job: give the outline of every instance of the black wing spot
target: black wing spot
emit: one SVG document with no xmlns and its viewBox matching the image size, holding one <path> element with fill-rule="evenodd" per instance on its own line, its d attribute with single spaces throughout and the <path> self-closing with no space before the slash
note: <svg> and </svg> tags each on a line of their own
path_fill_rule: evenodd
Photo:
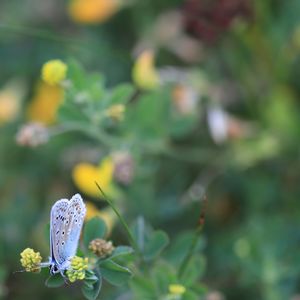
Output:
<svg viewBox="0 0 300 300">
<path fill-rule="evenodd" d="M 59 229 L 56 233 L 56 235 L 59 234 Z"/>
</svg>

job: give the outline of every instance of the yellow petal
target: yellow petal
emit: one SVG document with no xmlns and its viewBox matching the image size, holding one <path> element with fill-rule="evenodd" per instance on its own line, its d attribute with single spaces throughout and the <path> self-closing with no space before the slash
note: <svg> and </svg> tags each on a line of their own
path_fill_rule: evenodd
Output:
<svg viewBox="0 0 300 300">
<path fill-rule="evenodd" d="M 72 0 L 68 8 L 68 12 L 73 21 L 80 23 L 99 23 L 103 22 L 107 20 L 117 12 L 120 8 L 120 0 Z"/>
<path fill-rule="evenodd" d="M 88 163 L 81 163 L 75 166 L 73 170 L 72 176 L 75 183 L 80 190 L 86 194 L 92 197 L 99 197 L 100 193 L 98 188 L 95 183 L 96 181 L 104 191 L 108 190 L 112 182 L 113 172 L 114 166 L 111 158 L 105 158 L 101 163 L 99 167 L 93 165 Z"/>
<path fill-rule="evenodd" d="M 153 51 L 147 50 L 146 50 L 138 57 L 133 67 L 132 74 L 133 80 L 134 82 L 139 88 L 149 90 L 157 88 L 159 84 L 159 75 L 155 68 L 154 63 L 154 55 Z"/>
<path fill-rule="evenodd" d="M 44 82 L 40 82 L 37 86 L 35 94 L 28 107 L 27 112 L 27 116 L 30 121 L 39 122 L 45 125 L 53 124 L 56 120 L 56 115 L 59 105 L 62 103 L 64 94 L 62 89 L 58 86 L 52 86 Z"/>
<path fill-rule="evenodd" d="M 175 295 L 181 295 L 185 293 L 186 289 L 183 285 L 177 284 L 173 284 L 169 285 L 169 290 L 170 294 Z"/>
</svg>

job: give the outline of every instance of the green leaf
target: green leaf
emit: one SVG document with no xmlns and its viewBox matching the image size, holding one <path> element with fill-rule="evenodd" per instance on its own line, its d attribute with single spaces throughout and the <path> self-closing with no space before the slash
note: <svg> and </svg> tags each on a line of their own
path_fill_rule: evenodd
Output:
<svg viewBox="0 0 300 300">
<path fill-rule="evenodd" d="M 110 257 L 110 259 L 121 258 L 122 258 L 126 257 L 130 255 L 134 252 L 133 248 L 132 248 L 128 246 L 119 246 L 115 248 Z"/>
<path fill-rule="evenodd" d="M 111 260 L 107 260 L 100 262 L 100 271 L 103 277 L 104 278 L 110 283 L 114 285 L 122 285 L 132 276 L 131 271 L 127 268 L 119 265 L 113 261 Z"/>
<path fill-rule="evenodd" d="M 91 270 L 87 270 L 85 274 L 85 281 L 89 281 L 88 282 L 93 284 L 94 283 L 98 281 L 99 279 L 95 273 L 96 272 L 94 272 Z"/>
<path fill-rule="evenodd" d="M 168 132 L 169 110 L 170 101 L 168 93 L 162 92 L 154 92 L 152 93 L 146 94 L 140 97 L 138 102 L 127 111 L 124 122 L 124 127 L 128 127 L 126 129 L 131 135 L 135 135 L 137 139 L 142 139 L 144 143 L 155 143 L 160 144 L 162 140 L 166 136 Z"/>
<path fill-rule="evenodd" d="M 187 254 L 193 241 L 194 237 L 194 231 L 190 231 L 180 234 L 172 243 L 172 247 L 169 247 L 164 253 L 164 258 L 171 263 L 176 267 L 180 267 L 179 266 L 182 262 L 184 258 Z M 204 246 L 204 240 L 200 239 L 195 250 L 196 251 L 200 251 Z"/>
<path fill-rule="evenodd" d="M 135 277 L 131 280 L 129 284 L 134 295 L 134 299 L 138 299 L 157 300 L 158 296 L 156 295 L 156 291 L 155 286 L 152 281 L 147 278 L 142 277 L 138 276 L 133 276 Z"/>
<path fill-rule="evenodd" d="M 84 236 L 83 234 L 84 245 L 88 248 L 90 241 L 91 241 L 96 238 L 102 238 L 106 235 L 107 231 L 106 225 L 104 221 L 100 218 L 99 217 L 95 217 L 93 218 L 87 222 L 84 228 Z"/>
<path fill-rule="evenodd" d="M 182 295 L 181 300 L 199 300 L 199 295 L 191 291 L 187 291 Z"/>
<path fill-rule="evenodd" d="M 133 224 L 131 230 L 134 238 L 138 245 L 140 251 L 143 252 L 145 245 L 145 241 L 146 237 L 150 234 L 151 229 L 145 222 L 144 218 L 140 216 L 137 219 Z"/>
<path fill-rule="evenodd" d="M 83 294 L 87 300 L 95 300 L 98 296 L 100 292 L 102 284 L 102 278 L 98 273 L 94 273 L 94 275 L 97 279 L 92 283 L 90 279 L 86 278 L 85 277 L 84 283 L 81 289 Z M 87 273 L 86 274 L 87 276 Z"/>
<path fill-rule="evenodd" d="M 74 105 L 70 103 L 65 102 L 61 104 L 58 110 L 58 117 L 60 121 L 69 123 L 73 123 L 78 124 L 78 123 L 83 124 L 88 124 L 89 121 L 87 117 L 81 112 L 80 108 L 79 108 Z"/>
<path fill-rule="evenodd" d="M 50 288 L 57 288 L 63 285 L 64 285 L 65 282 L 63 276 L 62 278 L 61 274 L 54 274 L 56 275 L 52 275 L 46 280 L 45 285 Z"/>
<path fill-rule="evenodd" d="M 177 276 L 177 271 L 173 266 L 169 264 L 164 261 L 160 261 L 155 264 L 151 273 L 151 277 L 152 277 L 155 284 L 156 288 L 160 293 L 160 294 L 164 294 L 168 292 L 168 286 L 173 283 L 175 283 L 178 281 Z"/>
<path fill-rule="evenodd" d="M 134 92 L 134 87 L 130 84 L 121 84 L 112 90 L 110 101 L 111 104 L 126 104 L 130 99 Z"/>
<path fill-rule="evenodd" d="M 84 88 L 86 84 L 86 75 L 82 67 L 77 61 L 73 60 L 69 60 L 68 63 L 68 70 L 67 75 L 68 79 L 72 81 L 73 85 L 79 88 Z"/>
<path fill-rule="evenodd" d="M 183 284 L 189 286 L 197 282 L 204 273 L 206 264 L 206 262 L 205 257 L 199 254 L 193 256 L 187 266 L 183 274 L 182 275 L 181 280 Z"/>
<path fill-rule="evenodd" d="M 167 234 L 163 231 L 159 230 L 158 231 L 154 231 L 150 236 L 148 241 L 146 242 L 144 252 L 144 256 L 146 260 L 150 260 L 154 258 L 160 254 L 163 249 L 167 246 L 169 242 L 169 238 Z"/>
</svg>

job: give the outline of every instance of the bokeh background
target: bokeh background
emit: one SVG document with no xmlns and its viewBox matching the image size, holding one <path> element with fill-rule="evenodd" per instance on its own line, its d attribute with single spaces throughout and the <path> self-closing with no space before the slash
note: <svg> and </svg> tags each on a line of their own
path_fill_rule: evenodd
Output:
<svg viewBox="0 0 300 300">
<path fill-rule="evenodd" d="M 30 246 L 39 250 L 45 259 L 49 253 L 46 233 L 50 209 L 55 200 L 67 197 L 78 191 L 82 193 L 88 204 L 88 216 L 101 215 L 107 222 L 111 230 L 110 238 L 117 244 L 126 243 L 126 238 L 118 222 L 104 202 L 98 199 L 90 185 L 93 175 L 101 177 L 102 185 L 113 183 L 115 197 L 125 218 L 130 223 L 141 214 L 156 228 L 163 228 L 173 239 L 180 233 L 194 228 L 200 212 L 200 201 L 206 193 L 208 201 L 205 227 L 203 233 L 205 269 L 201 280 L 208 288 L 207 300 L 235 299 L 290 300 L 300 299 L 300 155 L 300 2 L 296 0 L 163 0 L 75 0 L 71 1 L 1 0 L 0 6 L 0 296 L 4 299 L 81 299 L 76 289 L 49 289 L 44 286 L 45 274 L 12 273 L 20 269 L 19 254 L 25 248 Z M 154 143 L 144 151 L 131 151 L 126 148 L 126 136 L 122 137 L 123 145 L 110 148 L 82 133 L 60 132 L 56 112 L 63 98 L 63 89 L 45 84 L 40 77 L 41 66 L 47 61 L 56 58 L 66 61 L 73 59 L 80 63 L 87 72 L 101 72 L 108 89 L 125 82 L 133 84 L 136 90 L 133 102 L 142 94 L 152 93 L 155 88 L 166 94 L 174 115 L 173 122 L 166 122 L 162 113 L 150 115 L 149 130 L 142 131 L 135 149 L 149 144 L 147 136 L 152 134 L 170 142 L 177 147 L 164 151 Z M 36 147 L 27 147 L 15 138 L 21 126 L 35 120 L 56 132 L 47 143 Z M 101 299 L 124 299 L 108 286 L 104 286 Z M 84 169 L 100 163 L 95 175 Z"/>
</svg>

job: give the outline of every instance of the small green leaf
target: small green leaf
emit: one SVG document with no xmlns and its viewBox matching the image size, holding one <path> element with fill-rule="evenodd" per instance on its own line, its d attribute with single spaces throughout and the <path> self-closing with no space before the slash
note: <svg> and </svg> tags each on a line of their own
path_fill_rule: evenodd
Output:
<svg viewBox="0 0 300 300">
<path fill-rule="evenodd" d="M 62 278 L 61 274 L 54 274 L 56 275 L 52 275 L 46 280 L 45 285 L 50 288 L 57 288 L 63 285 L 64 285 L 65 282 L 63 276 Z"/>
<path fill-rule="evenodd" d="M 130 84 L 121 84 L 114 88 L 111 95 L 111 101 L 110 99 L 111 104 L 126 104 L 130 99 L 134 92 L 134 87 Z"/>
<path fill-rule="evenodd" d="M 134 252 L 133 248 L 132 248 L 128 246 L 119 246 L 115 248 L 110 257 L 110 259 L 120 258 L 127 257 L 127 256 L 132 254 Z"/>
<path fill-rule="evenodd" d="M 203 255 L 197 254 L 192 257 L 187 266 L 181 278 L 183 284 L 189 286 L 195 283 L 203 276 L 206 264 L 206 261 Z"/>
<path fill-rule="evenodd" d="M 150 260 L 154 258 L 160 254 L 163 249 L 167 246 L 169 242 L 169 238 L 165 232 L 160 230 L 153 232 L 150 236 L 150 237 L 145 246 L 144 252 L 144 256 L 146 260 Z"/>
<path fill-rule="evenodd" d="M 88 124 L 89 120 L 87 118 L 78 107 L 77 107 L 73 104 L 65 102 L 59 106 L 58 113 L 58 117 L 60 121 L 65 122 L 69 124 L 76 124 L 80 123 L 81 125 L 84 124 Z"/>
<path fill-rule="evenodd" d="M 104 221 L 100 218 L 99 217 L 95 217 L 93 218 L 87 222 L 84 228 L 84 234 L 83 238 L 84 242 L 84 245 L 88 248 L 90 241 L 91 241 L 96 238 L 103 238 L 105 235 L 107 231 L 106 225 Z"/>
<path fill-rule="evenodd" d="M 88 282 L 93 284 L 94 283 L 98 281 L 99 279 L 96 275 L 92 270 L 87 270 L 85 274 L 85 281 L 89 281 Z"/>
<path fill-rule="evenodd" d="M 102 284 L 102 278 L 98 273 L 94 273 L 94 276 L 98 279 L 93 283 L 86 278 L 84 281 L 84 283 L 81 289 L 83 294 L 87 300 L 95 300 L 98 296 L 100 292 Z"/>
<path fill-rule="evenodd" d="M 119 265 L 113 261 L 111 260 L 106 260 L 101 262 L 100 263 L 100 271 L 103 277 L 104 278 L 110 283 L 114 285 L 121 285 L 125 283 L 131 276 L 131 271 L 127 268 Z"/>
<path fill-rule="evenodd" d="M 136 276 L 130 281 L 130 285 L 132 292 L 133 290 L 134 298 L 135 300 L 138 299 L 157 300 L 158 298 L 156 291 L 155 286 L 152 281 L 143 277 L 137 276 Z"/>
<path fill-rule="evenodd" d="M 181 299 L 184 300 L 199 300 L 199 297 L 200 295 L 193 292 L 193 291 L 188 290 L 182 295 Z"/>
<path fill-rule="evenodd" d="M 178 281 L 177 278 L 177 271 L 173 266 L 169 264 L 164 261 L 158 261 L 154 266 L 151 273 L 151 276 L 156 287 L 156 290 L 160 292 L 160 294 L 163 294 L 168 292 L 168 286 L 173 283 Z"/>
</svg>

